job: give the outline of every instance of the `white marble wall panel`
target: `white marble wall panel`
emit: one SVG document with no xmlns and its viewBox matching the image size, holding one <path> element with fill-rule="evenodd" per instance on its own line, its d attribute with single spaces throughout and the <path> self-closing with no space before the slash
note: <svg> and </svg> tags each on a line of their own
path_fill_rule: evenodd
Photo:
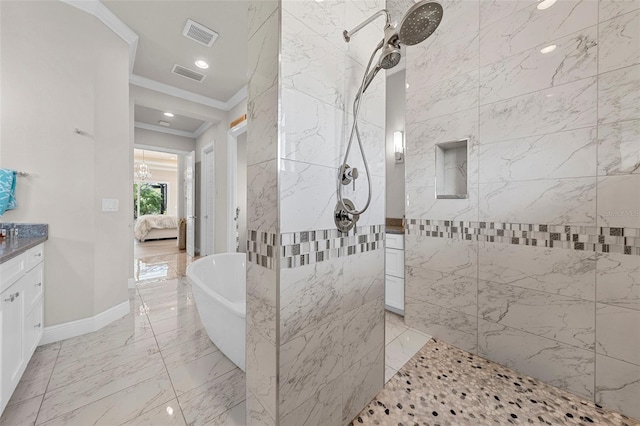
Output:
<svg viewBox="0 0 640 426">
<path fill-rule="evenodd" d="M 365 121 L 359 118 L 358 128 L 371 174 L 381 177 L 385 176 L 385 132 L 383 128 Z M 347 163 L 352 167 L 357 167 L 363 178 L 365 173 L 364 163 L 358 145 L 358 140 L 354 133 L 353 143 Z M 350 135 L 353 122 L 353 115 L 347 114 L 345 119 L 343 137 L 338 140 L 342 142 L 340 149 L 341 154 L 338 162 L 334 164 L 334 168 L 338 166 L 344 158 L 344 154 Z M 375 188 L 377 190 L 383 188 Z"/>
<path fill-rule="evenodd" d="M 410 47 L 411 51 L 407 54 L 412 58 L 412 67 L 423 71 L 419 73 L 410 73 L 410 92 L 420 90 L 433 85 L 438 82 L 450 79 L 456 76 L 478 69 L 479 59 L 479 39 L 477 31 L 463 36 L 459 39 L 444 46 L 440 46 L 442 39 L 439 34 L 433 33 L 434 42 L 428 45 L 420 44 Z M 444 16 L 448 18 L 448 10 L 444 10 Z M 440 54 L 434 54 L 436 50 Z"/>
<path fill-rule="evenodd" d="M 640 0 L 599 0 L 599 21 L 602 22 L 623 14 L 639 9 L 640 9 Z"/>
<path fill-rule="evenodd" d="M 380 176 L 373 175 L 371 178 L 372 186 L 372 197 L 369 209 L 365 213 L 361 214 L 356 226 L 377 225 L 384 223 L 385 217 L 385 178 Z M 366 175 L 363 168 L 358 168 L 360 172 L 360 178 L 357 179 L 355 193 L 353 189 L 353 184 L 343 186 L 343 197 L 352 200 L 359 209 L 363 208 L 367 200 L 368 195 Z M 338 198 L 335 197 L 331 209 L 332 213 Z M 333 177 L 334 195 L 335 193 L 335 180 L 336 176 Z"/>
<path fill-rule="evenodd" d="M 557 39 L 573 33 L 587 27 L 597 24 L 598 5 L 596 1 L 586 0 L 580 1 L 561 1 L 546 10 L 539 10 L 532 4 L 490 25 L 483 27 L 480 31 L 480 57 L 481 65 L 489 64 L 534 47 L 551 40 Z"/>
<path fill-rule="evenodd" d="M 414 120 L 423 120 L 454 113 L 459 111 L 477 106 L 478 102 L 479 73 L 477 69 L 473 71 L 457 76 L 445 81 L 441 81 L 430 86 L 427 86 L 422 89 L 414 89 L 413 86 L 417 86 L 418 82 L 413 80 L 411 73 L 408 73 L 407 81 L 410 85 L 411 90 L 407 91 L 407 104 L 406 111 L 407 117 L 414 117 Z"/>
<path fill-rule="evenodd" d="M 260 94 L 277 83 L 278 75 L 279 28 L 280 9 L 276 8 L 269 16 L 267 21 L 258 28 L 253 36 L 249 39 L 248 48 L 248 74 L 249 78 L 248 91 L 248 101 L 254 100 Z"/>
<path fill-rule="evenodd" d="M 624 120 L 636 119 L 640 117 L 640 64 L 598 75 L 598 124 L 611 123 Z"/>
<path fill-rule="evenodd" d="M 557 40 L 552 40 L 504 59 L 485 66 L 480 69 L 480 101 L 483 105 L 551 87 L 560 85 L 596 75 L 598 63 L 597 27 L 593 26 Z M 540 52 L 541 48 L 552 44 L 557 46 L 553 52 L 546 54 Z"/>
<path fill-rule="evenodd" d="M 405 210 L 407 217 L 414 218 L 427 218 L 441 220 L 450 220 L 473 221 L 477 220 L 478 214 L 477 206 L 478 204 L 478 185 L 474 183 L 467 187 L 467 193 L 468 197 L 463 199 L 436 199 L 436 186 L 424 186 L 420 187 L 406 186 L 405 191 L 407 200 L 405 206 Z"/>
<path fill-rule="evenodd" d="M 337 169 L 286 160 L 281 160 L 279 173 L 280 179 L 280 209 L 283 214 L 280 218 L 280 231 L 284 233 L 289 232 L 302 231 L 318 229 L 330 229 L 334 227 L 333 212 L 336 201 L 336 183 Z"/>
<path fill-rule="evenodd" d="M 492 24 L 504 18 L 521 9 L 526 8 L 533 4 L 537 4 L 537 0 L 485 0 L 480 2 L 480 27 L 484 27 L 490 24 Z"/>
<path fill-rule="evenodd" d="M 280 273 L 280 340 L 281 344 L 310 331 L 319 324 L 341 314 L 341 299 L 343 276 L 343 259 L 339 258 L 296 268 L 282 269 Z"/>
<path fill-rule="evenodd" d="M 597 303 L 596 320 L 598 328 L 596 343 L 596 351 L 601 354 L 640 366 L 640 333 L 637 328 L 640 323 L 640 311 Z"/>
<path fill-rule="evenodd" d="M 503 284 L 591 301 L 595 300 L 596 274 L 596 255 L 589 252 L 551 248 L 480 242 L 478 250 L 478 273 L 479 279 Z"/>
<path fill-rule="evenodd" d="M 520 372 L 527 374 L 545 382 L 588 398 L 593 398 L 594 370 L 594 352 L 577 348 L 557 341 L 537 336 L 515 329 L 479 319 L 478 354 Z"/>
<path fill-rule="evenodd" d="M 598 215 L 597 225 L 601 227 L 625 227 L 640 228 L 640 174 L 633 174 L 629 175 L 598 177 L 598 197 L 597 201 Z"/>
<path fill-rule="evenodd" d="M 337 378 L 342 374 L 342 352 L 343 346 L 342 317 L 338 316 L 319 326 L 311 331 L 292 340 L 280 346 L 279 372 L 280 400 L 280 415 L 284 416 L 315 395 L 322 388 Z"/>
<path fill-rule="evenodd" d="M 343 399 L 342 424 L 346 424 L 352 420 L 376 395 L 382 389 L 384 382 L 384 347 L 382 346 L 369 353 L 349 368 L 345 369 L 342 379 L 342 393 Z"/>
<path fill-rule="evenodd" d="M 247 328 L 262 335 L 267 338 L 274 344 L 276 340 L 276 272 L 247 261 Z"/>
<path fill-rule="evenodd" d="M 577 178 L 573 179 L 555 179 L 531 181 L 504 182 L 480 184 L 480 193 L 479 220 L 484 221 L 549 224 L 595 225 L 596 199 L 596 178 Z"/>
<path fill-rule="evenodd" d="M 597 261 L 597 301 L 607 304 L 638 310 L 640 310 L 640 256 L 633 256 L 614 253 L 599 253 Z"/>
<path fill-rule="evenodd" d="M 342 312 L 349 312 L 367 303 L 384 296 L 384 258 L 385 254 L 384 250 L 374 250 L 354 256 L 350 256 L 344 259 L 343 273 L 344 277 L 342 297 Z"/>
<path fill-rule="evenodd" d="M 640 120 L 630 120 L 598 126 L 598 175 L 605 175 L 635 173 L 640 173 Z"/>
<path fill-rule="evenodd" d="M 279 7 L 279 0 L 250 0 L 248 3 L 248 35 L 251 39 L 258 29 L 266 22 L 268 17 Z"/>
<path fill-rule="evenodd" d="M 405 323 L 413 328 L 465 350 L 474 353 L 477 351 L 477 315 L 468 315 L 461 312 L 434 305 L 430 303 L 417 300 L 409 297 L 405 297 Z"/>
<path fill-rule="evenodd" d="M 560 131 L 596 125 L 596 83 L 595 78 L 587 78 L 578 81 L 524 95 L 480 107 L 480 135 L 482 143 L 486 143 Z"/>
<path fill-rule="evenodd" d="M 346 4 L 346 0 L 330 0 L 321 2 L 317 2 L 289 0 L 282 1 L 282 9 L 299 20 L 307 26 L 321 38 L 328 40 L 341 47 L 344 43 L 342 40 L 342 31 L 345 27 L 346 23 L 346 15 L 345 10 Z M 289 26 L 284 30 L 289 31 Z"/>
<path fill-rule="evenodd" d="M 345 115 L 343 111 L 316 98 L 294 89 L 283 87 L 282 92 L 282 107 L 281 116 L 283 122 L 281 140 L 281 158 L 329 167 L 338 167 L 344 153 L 344 142 L 345 138 L 344 127 Z"/>
<path fill-rule="evenodd" d="M 409 234 L 405 236 L 405 265 L 408 266 L 418 267 L 446 273 L 472 277 L 477 277 L 477 271 L 478 243 L 474 241 L 437 238 Z"/>
<path fill-rule="evenodd" d="M 609 71 L 628 66 L 640 63 L 640 9 L 636 11 L 621 15 L 599 25 L 599 42 L 600 46 L 599 61 L 599 72 L 603 73 Z"/>
<path fill-rule="evenodd" d="M 303 23 L 289 13 L 282 12 L 282 25 L 284 29 L 282 36 L 282 47 L 280 68 L 281 76 L 281 83 L 286 86 L 294 88 L 317 98 L 338 108 L 343 108 L 344 102 L 345 58 L 344 52 L 326 39 L 321 37 L 314 33 Z M 305 6 L 311 2 L 304 2 Z"/>
<path fill-rule="evenodd" d="M 415 299 L 462 312 L 468 315 L 473 316 L 477 315 L 477 279 L 469 277 L 444 273 L 436 271 L 412 267 L 407 267 L 405 273 L 405 292 Z"/>
<path fill-rule="evenodd" d="M 260 404 L 268 413 L 271 418 L 276 418 L 277 406 L 277 353 L 275 343 L 268 340 L 259 333 L 251 329 L 247 334 L 246 352 L 247 390 L 258 400 Z"/>
<path fill-rule="evenodd" d="M 342 31 L 332 37 L 332 41 L 339 43 L 346 48 L 347 55 L 362 66 L 366 66 L 371 56 L 379 41 L 383 39 L 384 35 L 383 29 L 385 24 L 384 18 L 378 17 L 374 22 L 360 30 L 358 33 L 352 36 L 350 42 L 346 43 L 342 35 Z M 373 2 L 361 1 L 346 1 L 346 25 L 343 29 L 351 30 L 352 29 L 379 10 L 384 8 L 384 6 L 371 10 L 369 6 L 375 5 Z"/>
<path fill-rule="evenodd" d="M 292 411 L 283 415 L 280 424 L 282 426 L 319 425 L 340 425 L 342 422 L 342 377 L 338 377 L 324 387 L 315 395 Z"/>
<path fill-rule="evenodd" d="M 640 366 L 628 363 L 602 355 L 596 353 L 596 377 L 595 398 L 596 402 L 614 410 L 619 411 L 637 419 L 640 418 L 640 406 L 638 403 L 638 395 L 640 395 Z"/>
<path fill-rule="evenodd" d="M 275 232 L 277 223 L 278 203 L 277 180 L 277 160 L 270 160 L 262 163 L 252 165 L 247 167 L 247 201 L 248 203 L 247 228 L 251 230 L 270 231 Z"/>
<path fill-rule="evenodd" d="M 345 370 L 351 367 L 368 354 L 377 351 L 384 346 L 384 308 L 383 299 L 379 298 L 349 312 L 345 312 L 343 316 L 343 369 Z"/>
<path fill-rule="evenodd" d="M 575 299 L 564 296 L 479 280 L 478 285 L 479 318 L 540 336 L 555 340 L 577 347 L 588 350 L 594 350 L 595 335 L 594 302 Z"/>
<path fill-rule="evenodd" d="M 442 5 L 444 12 L 441 23 L 431 37 L 420 45 L 425 47 L 436 46 L 443 46 L 459 39 L 466 35 L 478 32 L 479 24 L 479 17 L 480 1 L 476 0 L 444 0 L 438 2 Z M 413 47 L 409 47 L 407 51 L 409 64 L 413 59 Z M 413 65 L 410 65 L 408 69 L 412 69 Z M 400 19 L 400 16 L 393 19 Z M 433 55 L 433 49 L 431 51 Z"/>
<path fill-rule="evenodd" d="M 247 151 L 247 164 L 250 166 L 265 161 L 277 158 L 278 114 L 278 89 L 277 85 L 273 85 L 263 93 L 254 98 L 250 98 L 247 104 L 248 125 L 247 128 L 247 139 L 252 144 Z"/>
<path fill-rule="evenodd" d="M 519 139 L 484 145 L 480 145 L 480 175 L 479 179 L 480 183 L 508 181 L 596 176 L 597 138 L 596 127 L 586 128 Z"/>
<path fill-rule="evenodd" d="M 248 425 L 257 426 L 274 426 L 277 424 L 275 420 L 262 405 L 258 399 L 247 389 L 246 410 L 246 421 Z"/>
</svg>

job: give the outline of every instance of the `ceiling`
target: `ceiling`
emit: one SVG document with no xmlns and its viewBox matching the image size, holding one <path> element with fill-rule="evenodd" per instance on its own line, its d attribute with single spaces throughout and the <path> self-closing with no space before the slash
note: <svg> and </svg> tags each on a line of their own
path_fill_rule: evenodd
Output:
<svg viewBox="0 0 640 426">
<path fill-rule="evenodd" d="M 170 123 L 169 128 L 190 133 L 195 133 L 204 123 L 204 121 L 180 115 L 176 113 L 173 117 L 166 117 L 163 112 L 171 112 L 171 110 L 163 111 L 139 105 L 135 105 L 134 115 L 135 121 L 155 126 L 159 126 L 159 121 L 164 121 Z"/>
<path fill-rule="evenodd" d="M 206 1 L 174 0 L 167 1 L 103 0 L 103 4 L 139 36 L 133 72 L 136 75 L 223 102 L 227 101 L 247 84 L 247 0 Z M 211 47 L 206 47 L 181 35 L 188 18 L 217 32 L 219 36 Z M 171 73 L 174 63 L 206 75 L 205 79 L 199 83 Z M 206 71 L 198 68 L 193 64 L 198 58 L 208 62 L 210 66 Z"/>
</svg>

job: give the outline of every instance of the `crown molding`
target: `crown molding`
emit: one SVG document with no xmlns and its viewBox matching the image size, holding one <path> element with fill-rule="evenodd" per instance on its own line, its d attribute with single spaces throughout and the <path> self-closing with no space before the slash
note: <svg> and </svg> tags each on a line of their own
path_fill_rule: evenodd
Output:
<svg viewBox="0 0 640 426">
<path fill-rule="evenodd" d="M 196 138 L 194 133 L 164 127 L 135 121 L 134 127 L 147 130 L 179 136 L 194 139 Z"/>
<path fill-rule="evenodd" d="M 193 132 L 194 138 L 197 138 L 201 136 L 204 132 L 210 128 L 213 124 L 213 123 L 208 121 L 206 122 L 205 122 L 197 129 Z"/>
<path fill-rule="evenodd" d="M 94 16 L 109 28 L 117 35 L 129 45 L 129 68 L 130 76 L 129 80 L 131 84 L 183 99 L 215 108 L 225 111 L 228 111 L 247 98 L 247 86 L 245 85 L 228 100 L 226 102 L 195 93 L 140 76 L 133 73 L 138 44 L 139 40 L 139 36 L 99 0 L 59 0 L 62 2 L 79 9 Z"/>
</svg>

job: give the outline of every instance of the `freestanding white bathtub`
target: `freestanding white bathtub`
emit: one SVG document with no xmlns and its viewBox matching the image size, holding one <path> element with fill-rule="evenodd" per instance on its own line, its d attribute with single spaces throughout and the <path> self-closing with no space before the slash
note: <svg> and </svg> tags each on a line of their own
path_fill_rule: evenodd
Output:
<svg viewBox="0 0 640 426">
<path fill-rule="evenodd" d="M 194 261 L 186 270 L 187 277 L 193 288 L 194 297 L 199 314 L 210 339 L 228 358 L 244 371 L 245 367 L 246 294 L 246 255 L 242 253 L 225 253 L 208 256 Z"/>
</svg>

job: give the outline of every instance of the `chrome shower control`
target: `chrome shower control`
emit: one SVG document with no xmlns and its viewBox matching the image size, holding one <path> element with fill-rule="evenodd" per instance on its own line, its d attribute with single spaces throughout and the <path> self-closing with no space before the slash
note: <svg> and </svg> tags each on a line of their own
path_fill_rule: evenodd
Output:
<svg viewBox="0 0 640 426">
<path fill-rule="evenodd" d="M 342 184 L 346 186 L 353 181 L 354 189 L 355 191 L 355 180 L 359 177 L 359 173 L 357 168 L 353 168 L 349 166 L 349 165 L 345 163 L 340 168 L 340 172 Z"/>
<path fill-rule="evenodd" d="M 347 232 L 353 228 L 356 224 L 359 219 L 359 215 L 352 215 L 348 213 L 339 201 L 336 205 L 334 212 L 334 217 L 335 223 L 338 229 L 342 232 Z M 344 205 L 350 210 L 355 210 L 354 203 L 347 198 L 343 199 Z"/>
</svg>

